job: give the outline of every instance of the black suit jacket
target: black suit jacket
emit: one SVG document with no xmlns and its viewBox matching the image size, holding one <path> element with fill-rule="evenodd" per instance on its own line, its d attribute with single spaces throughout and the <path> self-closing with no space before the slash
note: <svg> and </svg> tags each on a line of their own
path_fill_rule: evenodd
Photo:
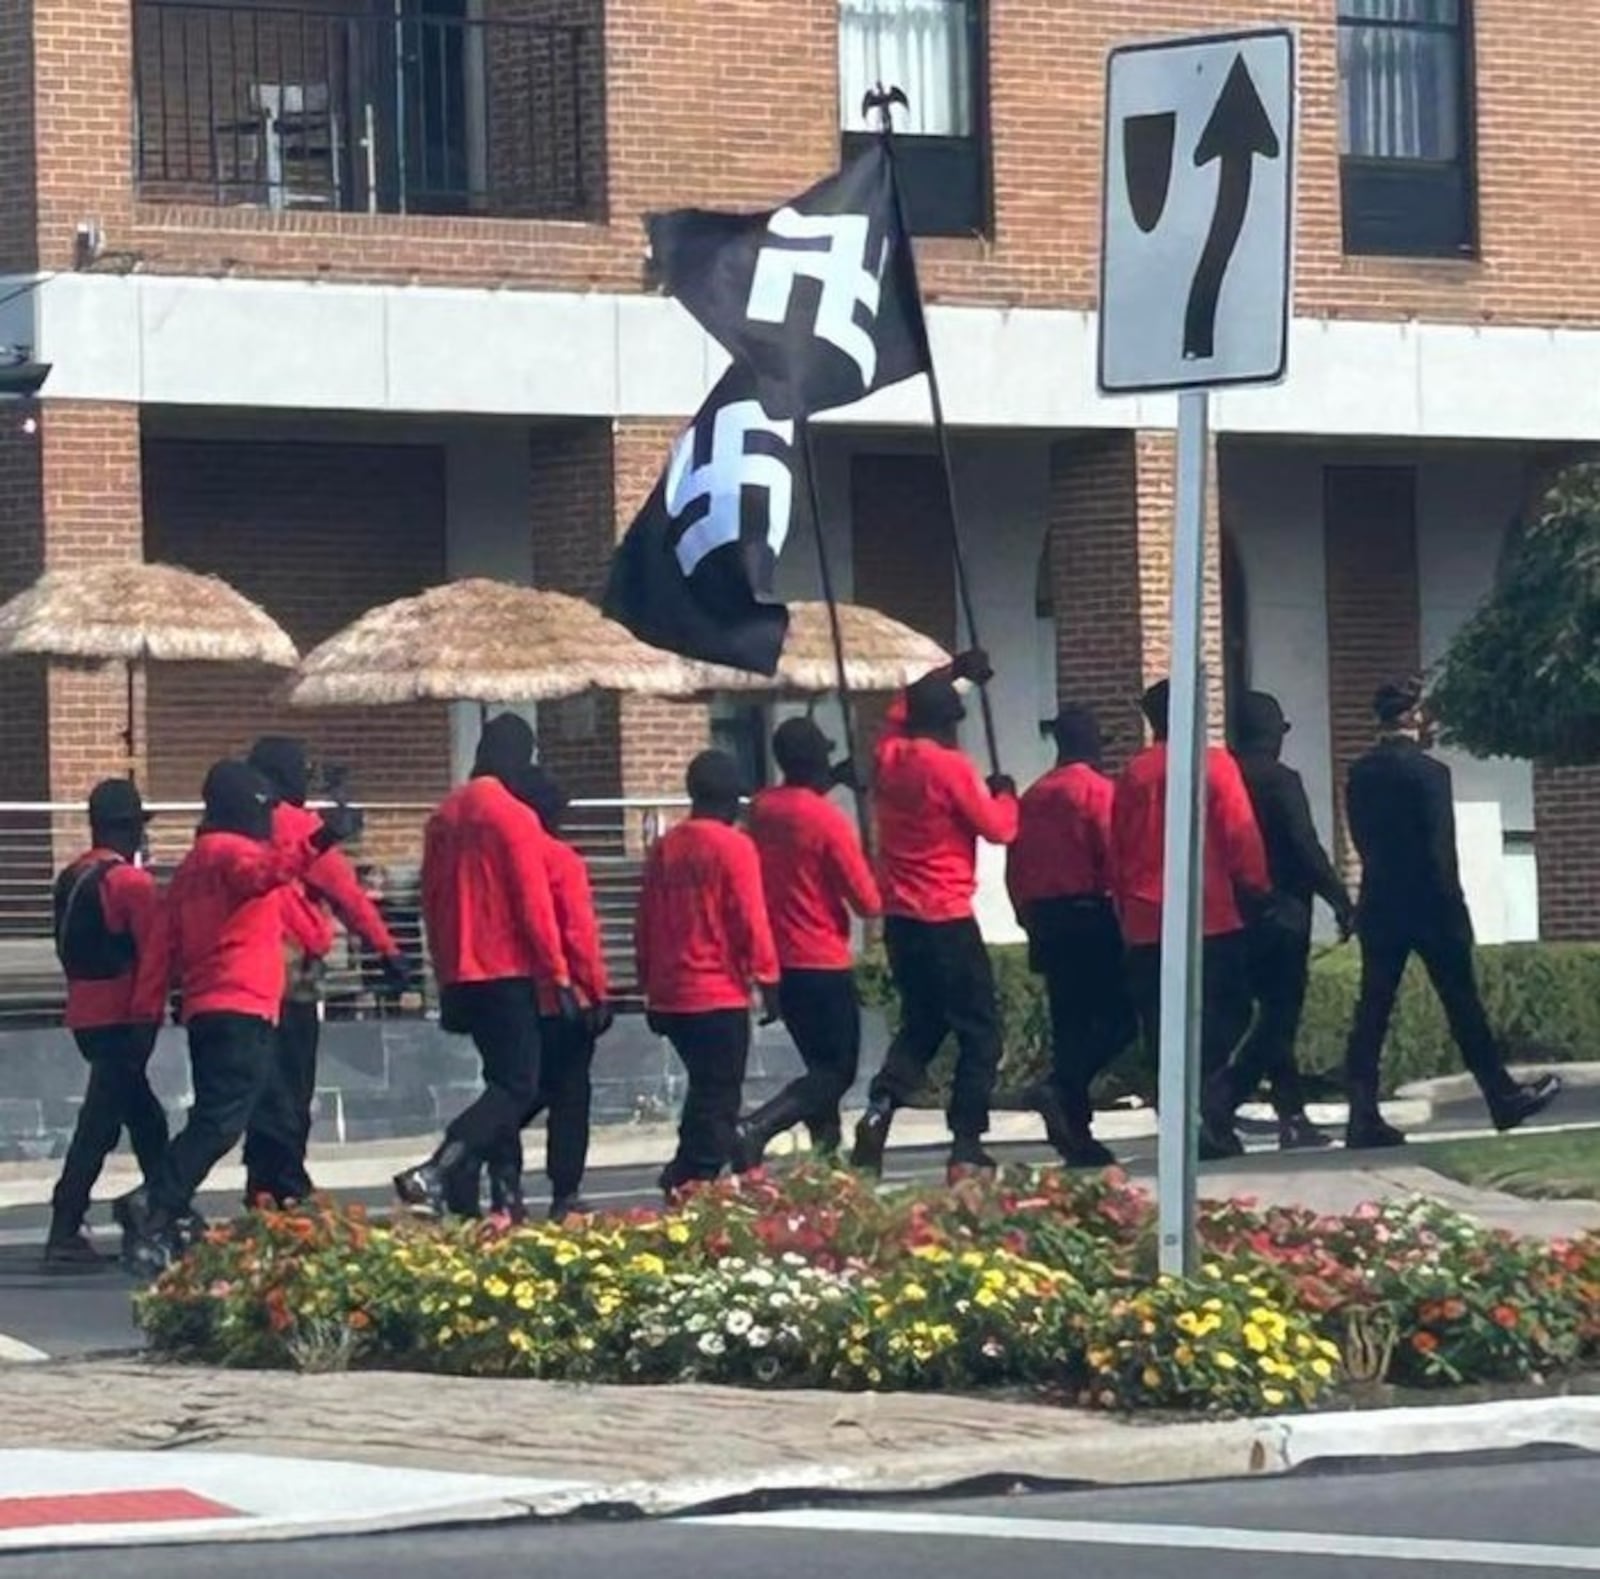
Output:
<svg viewBox="0 0 1600 1579">
<path fill-rule="evenodd" d="M 1451 775 L 1448 768 L 1407 737 L 1387 737 L 1353 764 L 1347 780 L 1347 812 L 1351 833 L 1364 868 L 1358 918 L 1363 936 L 1395 940 L 1444 932 L 1471 935 L 1470 919 L 1460 880 L 1456 844 Z"/>
<path fill-rule="evenodd" d="M 1337 915 L 1349 907 L 1347 890 L 1318 837 L 1301 776 L 1269 753 L 1245 750 L 1237 755 L 1265 846 L 1274 894 L 1264 919 L 1299 930 L 1310 931 L 1313 898 L 1320 895 Z"/>
</svg>

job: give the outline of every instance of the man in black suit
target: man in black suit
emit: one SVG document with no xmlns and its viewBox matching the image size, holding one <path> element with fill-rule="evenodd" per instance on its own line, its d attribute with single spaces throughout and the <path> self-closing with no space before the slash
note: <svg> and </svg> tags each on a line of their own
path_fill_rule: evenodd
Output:
<svg viewBox="0 0 1600 1579">
<path fill-rule="evenodd" d="M 1230 1067 L 1219 1074 L 1207 1096 L 1212 1128 L 1232 1132 L 1234 1112 L 1265 1076 L 1270 1082 L 1282 1150 L 1330 1146 L 1331 1138 L 1308 1119 L 1294 1050 L 1308 985 L 1313 899 L 1319 895 L 1333 911 L 1342 937 L 1351 935 L 1354 909 L 1346 888 L 1319 840 L 1301 777 L 1279 759 L 1289 727 L 1277 698 L 1263 692 L 1248 692 L 1240 701 L 1236 717 L 1236 754 L 1264 842 L 1272 889 L 1248 918 L 1249 982 L 1256 1009 L 1255 1026 Z"/>
<path fill-rule="evenodd" d="M 1419 680 L 1381 686 L 1373 702 L 1380 729 L 1378 743 L 1351 767 L 1347 783 L 1347 816 L 1364 871 L 1357 920 L 1363 966 L 1361 991 L 1346 1057 L 1350 1113 L 1348 1147 L 1395 1147 L 1406 1138 L 1381 1118 L 1378 1101 L 1380 1053 L 1403 973 L 1413 952 L 1421 958 L 1443 1006 L 1453 1036 L 1499 1130 L 1511 1130 L 1548 1105 L 1560 1090 L 1560 1080 L 1548 1073 L 1525 1085 L 1512 1081 L 1485 1013 L 1474 978 L 1471 921 L 1458 874 L 1451 772 L 1426 751 L 1432 741 Z"/>
</svg>

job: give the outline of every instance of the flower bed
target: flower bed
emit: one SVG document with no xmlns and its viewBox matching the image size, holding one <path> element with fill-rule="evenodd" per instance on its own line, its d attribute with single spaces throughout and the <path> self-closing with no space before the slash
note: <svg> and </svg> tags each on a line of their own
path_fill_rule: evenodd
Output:
<svg viewBox="0 0 1600 1579">
<path fill-rule="evenodd" d="M 991 1186 L 875 1192 L 855 1176 L 802 1169 L 781 1179 L 756 1175 L 701 1190 L 673 1211 L 615 1214 L 568 1226 L 381 1224 L 329 1204 L 302 1213 L 258 1212 L 216 1229 L 138 1301 L 138 1316 L 156 1350 L 213 1363 L 310 1368 L 356 1365 L 481 1375 L 643 1383 L 685 1380 L 848 1389 L 1026 1387 L 1091 1406 L 1249 1412 L 1315 1406 L 1349 1380 L 1429 1385 L 1539 1377 L 1591 1360 L 1600 1349 L 1600 1237 L 1550 1247 L 1499 1235 L 1430 1202 L 1365 1210 L 1345 1219 L 1231 1203 L 1202 1211 L 1203 1272 L 1191 1283 L 1156 1276 L 1150 1201 L 1121 1178 L 1036 1170 Z"/>
</svg>

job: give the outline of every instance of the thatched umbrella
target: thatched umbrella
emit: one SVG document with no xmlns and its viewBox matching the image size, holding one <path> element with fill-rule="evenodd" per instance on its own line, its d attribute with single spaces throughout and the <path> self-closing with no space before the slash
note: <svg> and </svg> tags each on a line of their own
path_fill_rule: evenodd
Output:
<svg viewBox="0 0 1600 1579">
<path fill-rule="evenodd" d="M 163 563 L 123 562 L 47 571 L 35 584 L 0 607 L 0 655 L 30 655 L 91 662 L 121 661 L 127 676 L 128 717 L 125 735 L 131 776 L 135 757 L 134 714 L 135 673 L 149 660 L 253 663 L 280 668 L 292 667 L 298 657 L 292 640 L 264 610 L 219 578 Z"/>
<path fill-rule="evenodd" d="M 449 583 L 371 610 L 308 653 L 285 688 L 286 700 L 297 706 L 375 706 L 428 700 L 510 705 L 555 700 L 597 689 L 671 696 L 691 695 L 699 681 L 699 668 L 643 644 L 584 600 L 557 592 L 478 578 Z"/>
<path fill-rule="evenodd" d="M 837 606 L 847 685 L 852 692 L 886 692 L 898 690 L 924 674 L 951 661 L 949 653 L 936 642 L 890 616 L 861 605 L 841 604 Z M 698 693 L 726 691 L 784 696 L 815 696 L 837 688 L 838 678 L 826 603 L 819 601 L 800 601 L 789 604 L 790 625 L 775 675 L 767 676 L 710 665 L 698 665 Z"/>
</svg>

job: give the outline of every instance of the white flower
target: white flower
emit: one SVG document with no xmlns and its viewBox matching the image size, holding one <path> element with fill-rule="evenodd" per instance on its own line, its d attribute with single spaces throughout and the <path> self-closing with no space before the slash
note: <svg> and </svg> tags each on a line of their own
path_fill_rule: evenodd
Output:
<svg viewBox="0 0 1600 1579">
<path fill-rule="evenodd" d="M 772 1335 L 770 1330 L 761 1326 L 752 1326 L 746 1337 L 746 1341 L 749 1347 L 756 1349 L 766 1348 L 771 1341 Z"/>
<path fill-rule="evenodd" d="M 806 1267 L 805 1258 L 796 1252 L 791 1251 L 784 1254 L 781 1259 L 784 1264 L 791 1267 Z"/>
<path fill-rule="evenodd" d="M 739 1336 L 746 1333 L 751 1329 L 753 1318 L 748 1309 L 736 1308 L 728 1313 L 725 1324 L 728 1335 Z"/>
<path fill-rule="evenodd" d="M 702 1354 L 713 1357 L 723 1355 L 726 1351 L 726 1342 L 720 1334 L 713 1332 L 706 1332 L 700 1337 L 697 1347 Z"/>
<path fill-rule="evenodd" d="M 686 1330 L 692 1334 L 706 1331 L 708 1324 L 708 1317 L 702 1312 L 691 1312 L 685 1322 Z"/>
<path fill-rule="evenodd" d="M 794 1302 L 790 1294 L 781 1289 L 776 1289 L 769 1296 L 767 1302 L 769 1308 L 778 1310 L 785 1309 Z"/>
<path fill-rule="evenodd" d="M 740 1280 L 747 1285 L 765 1289 L 773 1287 L 776 1280 L 772 1272 L 763 1267 L 752 1267 Z"/>
</svg>

